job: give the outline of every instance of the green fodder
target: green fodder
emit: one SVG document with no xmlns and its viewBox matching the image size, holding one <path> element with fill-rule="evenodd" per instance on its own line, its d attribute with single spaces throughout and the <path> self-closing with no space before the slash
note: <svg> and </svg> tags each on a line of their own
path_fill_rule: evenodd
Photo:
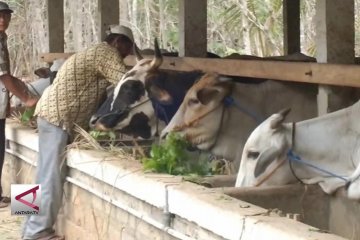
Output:
<svg viewBox="0 0 360 240">
<path fill-rule="evenodd" d="M 168 134 L 166 139 L 163 143 L 159 145 L 153 144 L 150 153 L 150 157 L 141 159 L 145 170 L 153 172 L 164 173 L 175 175 L 208 175 L 212 174 L 212 169 L 207 157 L 192 153 L 186 150 L 190 145 L 186 140 L 179 135 L 174 133 Z"/>
</svg>

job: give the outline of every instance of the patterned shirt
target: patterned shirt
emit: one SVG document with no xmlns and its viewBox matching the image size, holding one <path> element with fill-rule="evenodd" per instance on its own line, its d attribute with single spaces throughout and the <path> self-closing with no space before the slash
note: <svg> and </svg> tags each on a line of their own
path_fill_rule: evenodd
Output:
<svg viewBox="0 0 360 240">
<path fill-rule="evenodd" d="M 7 36 L 5 32 L 1 32 L 0 35 L 0 76 L 10 73 L 10 68 L 9 55 L 7 45 Z M 9 94 L 5 86 L 1 80 L 0 83 L 0 119 L 4 119 L 6 118 L 6 114 L 9 102 Z"/>
<path fill-rule="evenodd" d="M 54 82 L 44 92 L 36 106 L 35 114 L 53 124 L 71 132 L 74 122 L 83 128 L 87 130 L 90 117 L 93 114 L 100 103 L 101 98 L 106 94 L 106 89 L 109 85 L 117 83 L 121 78 L 125 72 L 125 65 L 116 48 L 112 47 L 108 43 L 103 42 L 84 51 L 73 55 L 65 62 L 58 72 Z"/>
</svg>

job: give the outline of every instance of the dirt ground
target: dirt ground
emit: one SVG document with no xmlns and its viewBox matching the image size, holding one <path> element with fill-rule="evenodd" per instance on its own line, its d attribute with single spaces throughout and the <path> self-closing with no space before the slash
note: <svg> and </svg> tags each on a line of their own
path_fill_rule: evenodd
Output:
<svg viewBox="0 0 360 240">
<path fill-rule="evenodd" d="M 0 240 L 21 240 L 21 227 L 24 217 L 20 216 L 11 215 L 11 214 L 10 204 L 8 207 L 4 208 L 0 208 Z"/>
</svg>

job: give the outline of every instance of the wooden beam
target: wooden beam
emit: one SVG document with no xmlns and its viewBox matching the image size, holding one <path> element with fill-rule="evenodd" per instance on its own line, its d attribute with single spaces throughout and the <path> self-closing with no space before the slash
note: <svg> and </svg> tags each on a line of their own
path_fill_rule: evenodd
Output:
<svg viewBox="0 0 360 240">
<path fill-rule="evenodd" d="M 254 60 L 219 59 L 196 58 L 186 57 L 165 57 L 161 69 L 181 71 L 190 71 L 194 70 L 211 71 L 226 75 L 235 76 L 239 76 L 270 79 L 286 81 L 324 84 L 344 86 L 360 87 L 360 66 L 352 64 L 335 64 L 292 62 L 276 61 Z M 41 54 L 40 59 L 46 62 L 51 62 L 55 59 L 65 57 L 69 57 L 73 53 L 52 53 L 50 54 Z M 136 63 L 135 56 L 129 56 L 124 60 L 127 65 L 132 66 Z M 143 56 L 147 58 L 152 58 L 152 56 Z"/>
<path fill-rule="evenodd" d="M 54 60 L 64 58 L 66 59 L 75 53 L 42 53 L 44 54 L 40 54 L 39 57 L 40 61 L 42 61 L 48 63 L 52 63 Z"/>
<path fill-rule="evenodd" d="M 120 15 L 119 0 L 98 0 L 98 13 L 100 17 L 99 22 L 100 26 L 99 27 L 100 33 L 99 31 L 100 36 L 99 37 L 101 41 L 105 38 L 106 34 L 106 30 L 109 25 L 114 24 L 119 24 Z"/>
<path fill-rule="evenodd" d="M 164 61 L 160 68 L 164 69 L 182 71 L 200 70 L 217 72 L 226 75 L 273 79 L 278 80 L 298 82 L 317 83 L 344 86 L 360 87 L 360 66 L 356 65 L 334 64 L 305 63 L 295 62 L 268 61 L 260 60 L 244 60 L 222 59 L 214 59 L 194 58 L 186 57 L 182 58 L 170 57 L 164 57 Z M 131 58 L 127 57 L 126 62 L 132 65 L 135 61 L 133 57 Z"/>
<path fill-rule="evenodd" d="M 300 0 L 283 0 L 283 19 L 284 41 L 284 55 L 293 54 L 291 53 L 301 52 L 300 35 Z"/>
<path fill-rule="evenodd" d="M 49 52 L 64 52 L 64 4 L 63 0 L 47 0 L 48 6 L 48 20 L 49 42 Z"/>
<path fill-rule="evenodd" d="M 204 57 L 206 57 L 207 47 L 207 0 L 180 0 L 179 3 L 179 56 Z"/>
</svg>

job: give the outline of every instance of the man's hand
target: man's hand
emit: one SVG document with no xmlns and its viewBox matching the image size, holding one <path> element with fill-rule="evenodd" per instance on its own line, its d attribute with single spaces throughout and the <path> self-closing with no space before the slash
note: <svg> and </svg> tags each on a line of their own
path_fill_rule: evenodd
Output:
<svg viewBox="0 0 360 240">
<path fill-rule="evenodd" d="M 24 103 L 26 107 L 34 107 L 38 101 L 39 99 L 38 97 L 34 96 L 29 96 L 28 98 Z"/>
</svg>

